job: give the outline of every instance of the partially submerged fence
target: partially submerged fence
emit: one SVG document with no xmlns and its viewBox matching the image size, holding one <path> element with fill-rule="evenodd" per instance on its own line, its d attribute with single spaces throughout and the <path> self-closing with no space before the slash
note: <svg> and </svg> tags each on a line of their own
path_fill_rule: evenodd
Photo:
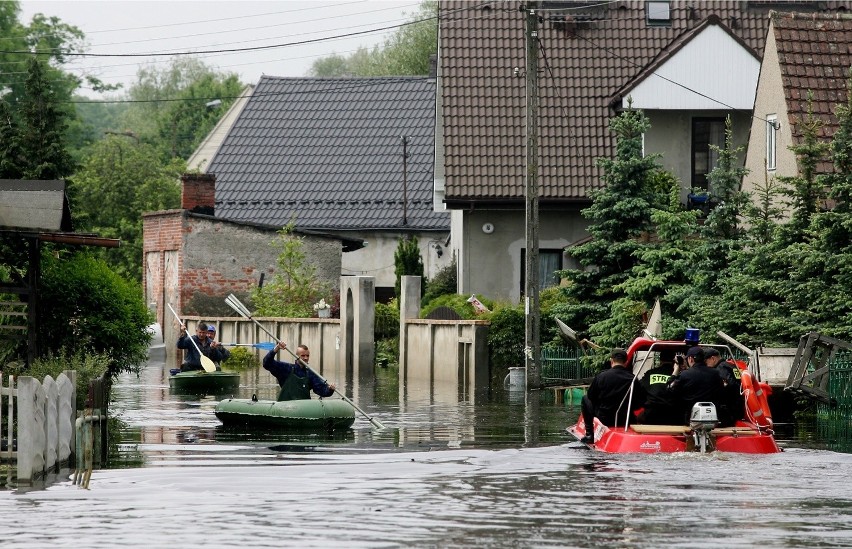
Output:
<svg viewBox="0 0 852 549">
<path fill-rule="evenodd" d="M 1 415 L 2 439 L 7 442 L 5 451 L 0 452 L 0 458 L 15 463 L 17 482 L 27 484 L 70 459 L 72 452 L 71 442 L 74 436 L 75 406 L 76 394 L 75 385 L 76 375 L 75 371 L 65 371 L 55 379 L 47 375 L 42 382 L 30 376 L 22 376 L 16 379 L 12 376 L 5 378 L 0 373 L 0 397 L 0 410 L 6 410 L 5 419 Z"/>
</svg>

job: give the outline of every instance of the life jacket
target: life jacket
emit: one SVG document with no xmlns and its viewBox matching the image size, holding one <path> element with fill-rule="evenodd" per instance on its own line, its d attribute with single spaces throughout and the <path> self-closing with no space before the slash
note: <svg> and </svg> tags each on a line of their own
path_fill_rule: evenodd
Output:
<svg viewBox="0 0 852 549">
<path fill-rule="evenodd" d="M 281 387 L 277 401 L 299 400 L 310 399 L 310 390 L 307 370 L 294 365 Z M 304 376 L 299 376 L 300 372 Z"/>
</svg>

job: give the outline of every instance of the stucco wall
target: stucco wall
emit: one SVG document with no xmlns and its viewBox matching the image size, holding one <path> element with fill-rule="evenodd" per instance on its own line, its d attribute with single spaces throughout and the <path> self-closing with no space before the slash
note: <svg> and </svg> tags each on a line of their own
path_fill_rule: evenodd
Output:
<svg viewBox="0 0 852 549">
<path fill-rule="evenodd" d="M 792 133 L 789 121 L 783 85 L 775 43 L 774 32 L 770 30 L 765 51 L 755 100 L 754 115 L 751 124 L 751 133 L 746 155 L 746 167 L 750 172 L 743 179 L 743 190 L 754 193 L 757 187 L 764 185 L 767 177 L 795 176 L 798 172 L 795 154 L 788 149 L 792 144 Z M 780 127 L 776 132 L 776 171 L 767 171 L 765 166 L 766 156 L 766 116 L 776 114 Z M 785 207 L 783 199 L 776 199 L 776 205 Z"/>
<path fill-rule="evenodd" d="M 359 250 L 342 254 L 342 275 L 367 276 L 374 276 L 377 288 L 394 288 L 396 279 L 394 258 L 399 239 L 409 233 L 381 231 L 359 232 L 345 235 L 351 238 L 360 238 L 367 242 L 367 246 Z M 438 271 L 451 263 L 452 254 L 445 244 L 450 232 L 423 232 L 415 233 L 418 239 L 418 244 L 424 265 L 424 275 L 431 280 Z M 440 258 L 438 254 L 440 248 Z"/>
<path fill-rule="evenodd" d="M 659 161 L 661 165 L 675 174 L 682 184 L 681 201 L 686 204 L 687 196 L 691 189 L 692 151 L 691 146 L 692 119 L 697 118 L 724 118 L 730 111 L 700 111 L 700 116 L 694 111 L 645 111 L 652 127 L 645 137 L 645 154 L 663 154 Z M 751 125 L 749 113 L 734 113 L 732 117 L 734 148 L 747 144 Z M 745 152 L 739 155 L 738 160 L 741 166 L 745 160 Z"/>
<path fill-rule="evenodd" d="M 521 252 L 526 246 L 525 211 L 492 210 L 478 209 L 471 212 L 453 212 L 453 230 L 454 238 L 452 245 L 459 258 L 459 293 L 468 294 L 473 293 L 493 299 L 510 301 L 516 303 L 520 301 L 522 272 Z M 581 217 L 578 206 L 558 212 L 541 210 L 539 214 L 539 249 L 562 249 L 586 237 L 587 220 Z M 572 260 L 563 255 L 563 268 L 576 267 Z M 490 234 L 482 231 L 486 223 L 494 227 Z"/>
</svg>

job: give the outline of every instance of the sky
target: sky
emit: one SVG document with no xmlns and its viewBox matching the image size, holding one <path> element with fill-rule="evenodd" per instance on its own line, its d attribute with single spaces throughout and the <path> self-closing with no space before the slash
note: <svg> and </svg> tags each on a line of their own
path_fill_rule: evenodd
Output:
<svg viewBox="0 0 852 549">
<path fill-rule="evenodd" d="M 138 54 L 264 48 L 255 51 L 199 53 L 195 56 L 220 72 L 237 73 L 243 82 L 256 84 L 261 75 L 292 77 L 306 76 L 314 60 L 334 54 L 346 56 L 360 48 L 381 45 L 396 29 L 390 29 L 341 38 L 345 34 L 360 33 L 404 23 L 418 12 L 419 0 L 398 1 L 384 0 L 295 1 L 173 0 L 20 0 L 21 12 L 19 20 L 28 25 L 35 13 L 57 17 L 66 23 L 76 26 L 85 33 L 89 54 Z M 144 57 L 94 57 L 78 58 L 64 68 L 79 75 L 93 75 L 110 84 L 123 83 L 126 90 L 135 80 L 139 66 L 167 67 L 172 57 Z M 79 93 L 96 99 L 105 97 L 85 87 Z M 285 45 L 309 41 L 305 44 Z"/>
</svg>

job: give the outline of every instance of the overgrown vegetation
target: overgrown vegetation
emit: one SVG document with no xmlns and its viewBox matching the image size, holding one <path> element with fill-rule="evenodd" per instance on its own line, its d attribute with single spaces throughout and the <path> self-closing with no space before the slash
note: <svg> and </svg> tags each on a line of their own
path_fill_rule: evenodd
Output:
<svg viewBox="0 0 852 549">
<path fill-rule="evenodd" d="M 321 299 L 332 302 L 330 298 L 332 290 L 328 284 L 320 280 L 316 274 L 316 267 L 309 261 L 304 249 L 303 238 L 293 233 L 294 224 L 292 221 L 278 232 L 278 237 L 270 244 L 279 250 L 276 274 L 270 282 L 252 292 L 251 298 L 257 315 L 264 316 L 307 318 L 314 316 L 313 305 Z"/>
<path fill-rule="evenodd" d="M 260 361 L 255 352 L 243 347 L 236 347 L 231 349 L 229 358 L 222 362 L 222 368 L 229 370 L 244 370 L 258 368 L 260 365 Z"/>
<path fill-rule="evenodd" d="M 19 376 L 24 375 L 33 377 L 40 381 L 49 375 L 55 380 L 64 371 L 72 370 L 76 372 L 76 409 L 81 410 L 85 407 L 89 383 L 101 376 L 108 371 L 111 361 L 109 355 L 80 351 L 70 354 L 64 349 L 56 355 L 51 354 L 35 360 L 29 367 L 25 367 L 23 362 L 14 362 L 7 365 L 4 370 L 4 374 Z"/>
<path fill-rule="evenodd" d="M 408 235 L 399 239 L 397 249 L 394 256 L 396 281 L 395 282 L 395 295 L 399 299 L 401 290 L 401 276 L 420 276 L 423 281 L 421 288 L 421 297 L 425 291 L 425 287 L 428 283 L 423 276 L 424 274 L 424 267 L 420 251 L 417 237 L 412 235 Z"/>
</svg>

